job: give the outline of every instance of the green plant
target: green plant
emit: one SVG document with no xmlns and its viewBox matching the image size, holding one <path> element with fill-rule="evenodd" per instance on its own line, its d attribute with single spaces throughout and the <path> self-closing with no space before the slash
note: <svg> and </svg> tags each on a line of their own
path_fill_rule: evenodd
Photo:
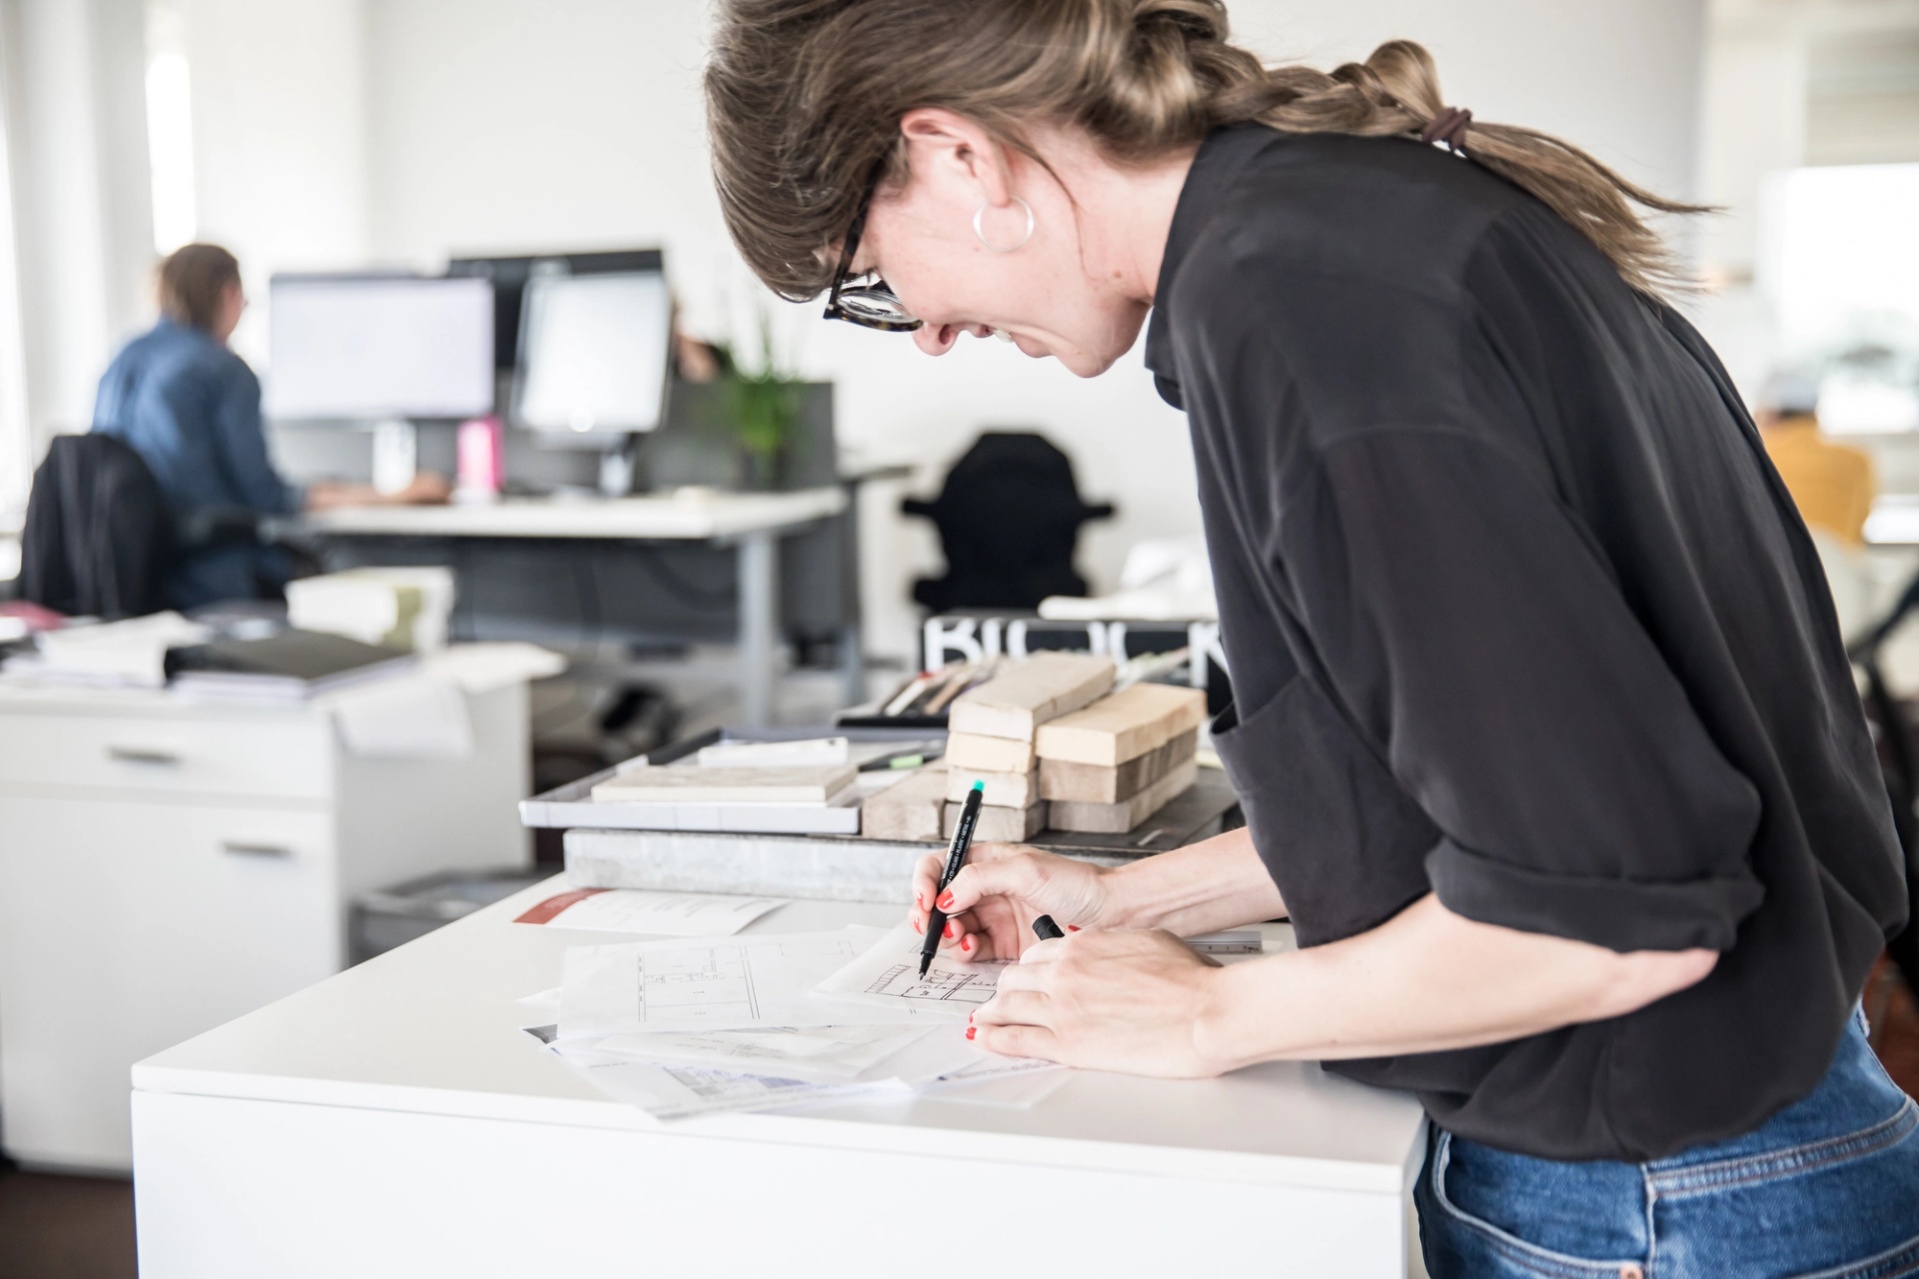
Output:
<svg viewBox="0 0 1919 1279">
<path fill-rule="evenodd" d="M 722 361 L 728 386 L 728 417 L 736 444 L 743 455 L 756 488 L 771 485 L 781 455 L 791 437 L 800 406 L 799 382 L 777 357 L 771 316 L 763 308 L 759 314 L 759 349 L 756 367 L 749 368 L 732 350 L 723 351 Z"/>
</svg>

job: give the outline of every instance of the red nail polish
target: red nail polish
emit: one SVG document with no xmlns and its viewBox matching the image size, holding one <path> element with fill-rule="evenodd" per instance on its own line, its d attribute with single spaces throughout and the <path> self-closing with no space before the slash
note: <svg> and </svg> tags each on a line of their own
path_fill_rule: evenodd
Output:
<svg viewBox="0 0 1919 1279">
<path fill-rule="evenodd" d="M 969 936 L 962 939 L 960 944 L 963 951 L 970 951 L 973 947 L 973 939 Z"/>
<path fill-rule="evenodd" d="M 1069 925 L 1067 927 L 1067 931 L 1072 932 L 1080 931 L 1079 926 Z"/>
<path fill-rule="evenodd" d="M 941 911 L 949 911 L 953 909 L 954 903 L 954 897 L 949 891 L 940 897 L 936 904 Z"/>
<path fill-rule="evenodd" d="M 966 1031 L 966 1037 L 969 1041 L 975 1039 L 977 1027 L 969 1026 Z"/>
<path fill-rule="evenodd" d="M 949 939 L 955 937 L 955 927 L 953 923 L 949 921 L 944 926 L 944 936 Z"/>
</svg>

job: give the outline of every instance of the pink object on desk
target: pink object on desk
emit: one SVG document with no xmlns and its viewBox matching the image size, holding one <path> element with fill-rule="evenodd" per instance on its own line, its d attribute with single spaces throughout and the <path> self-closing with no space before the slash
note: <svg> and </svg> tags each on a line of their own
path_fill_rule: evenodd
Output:
<svg viewBox="0 0 1919 1279">
<path fill-rule="evenodd" d="M 498 495 L 503 480 L 503 434 L 500 418 L 489 415 L 468 420 L 459 427 L 457 439 L 457 493 L 464 500 L 484 500 Z"/>
</svg>

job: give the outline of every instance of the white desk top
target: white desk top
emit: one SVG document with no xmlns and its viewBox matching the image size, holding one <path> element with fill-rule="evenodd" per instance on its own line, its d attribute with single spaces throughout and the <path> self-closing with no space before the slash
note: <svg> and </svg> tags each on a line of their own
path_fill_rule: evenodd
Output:
<svg viewBox="0 0 1919 1279">
<path fill-rule="evenodd" d="M 1907 494 L 1889 494 L 1876 499 L 1864 527 L 1864 538 L 1869 545 L 1895 546 L 1919 545 L 1919 496 Z"/>
<path fill-rule="evenodd" d="M 510 499 L 490 505 L 348 507 L 305 515 L 298 526 L 316 533 L 445 537 L 710 540 L 791 527 L 839 514 L 846 506 L 845 492 L 836 486 L 779 493 L 728 493 L 699 490 L 681 494 L 605 499 Z"/>
<path fill-rule="evenodd" d="M 135 1090 L 617 1129 L 654 1130 L 661 1124 L 640 1110 L 607 1099 L 519 1028 L 533 1017 L 513 1000 L 558 985 L 565 947 L 631 938 L 510 923 L 513 916 L 565 885 L 556 878 L 379 958 L 135 1065 Z M 1401 1194 L 1422 1159 L 1422 1110 L 1410 1097 L 1367 1089 L 1302 1063 L 1278 1063 L 1207 1081 L 1158 1081 L 1086 1071 L 1031 1109 L 997 1108 L 929 1097 L 849 1101 L 780 1113 L 721 1114 L 674 1122 L 667 1130 L 685 1136 L 963 1157 L 1234 1181 Z M 753 925 L 748 932 L 788 932 L 897 922 L 897 907 L 806 901 L 789 904 Z M 1268 946 L 1290 943 L 1289 929 L 1269 929 Z"/>
</svg>

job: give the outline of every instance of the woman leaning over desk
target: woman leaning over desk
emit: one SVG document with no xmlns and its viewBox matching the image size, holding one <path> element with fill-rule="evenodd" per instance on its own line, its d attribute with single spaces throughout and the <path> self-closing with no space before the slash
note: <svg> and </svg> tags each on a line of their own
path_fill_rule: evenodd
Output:
<svg viewBox="0 0 1919 1279">
<path fill-rule="evenodd" d="M 984 847 L 952 887 L 953 944 L 970 956 L 1021 956 L 976 1022 L 989 1049 L 1132 1073 L 1203 1077 L 1264 1060 L 1314 1058 L 1358 1080 L 1417 1092 L 1436 1124 L 1416 1199 L 1434 1275 L 1895 1275 L 1919 1273 L 1919 1113 L 1876 1065 L 1855 1008 L 1866 970 L 1905 912 L 1891 818 L 1814 550 L 1717 360 L 1661 295 L 1676 269 L 1634 207 L 1678 211 L 1563 142 L 1447 107 L 1425 50 L 1399 41 L 1333 73 L 1261 64 L 1229 43 L 1218 0 L 727 0 L 706 78 L 717 180 L 732 234 L 760 277 L 790 299 L 828 293 L 828 316 L 911 334 L 929 355 L 990 332 L 1092 377 L 1126 353 L 1151 312 L 1145 352 L 1162 396 L 1188 413 L 1237 706 L 1214 728 L 1250 827 L 1112 872 L 1013 847 Z M 1303 949 L 1228 968 L 1211 967 L 1175 937 L 1288 913 Z M 1034 944 L 1025 925 L 1043 911 L 1081 931 Z M 916 877 L 916 924 L 935 890 L 931 860 Z"/>
</svg>

